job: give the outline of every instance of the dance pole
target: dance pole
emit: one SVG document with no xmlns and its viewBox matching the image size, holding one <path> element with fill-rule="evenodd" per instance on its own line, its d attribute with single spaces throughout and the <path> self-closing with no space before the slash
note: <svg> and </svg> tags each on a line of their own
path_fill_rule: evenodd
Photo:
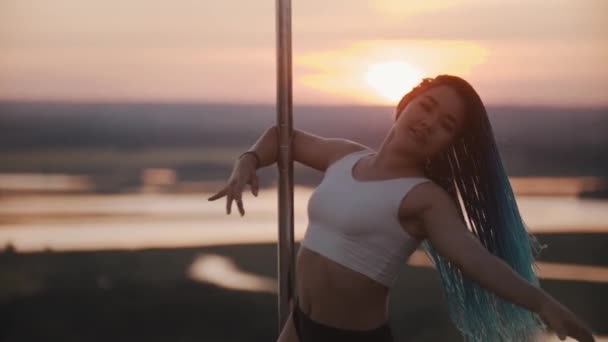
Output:
<svg viewBox="0 0 608 342">
<path fill-rule="evenodd" d="M 291 0 L 276 0 L 277 59 L 277 123 L 279 134 L 278 168 L 279 174 L 278 203 L 279 214 L 278 229 L 278 250 L 277 248 L 279 285 L 278 292 L 278 299 L 279 335 L 289 315 L 289 303 L 295 293 L 294 221 L 293 208 L 293 165 L 291 151 L 291 138 L 293 130 L 292 123 L 292 65 L 291 34 Z"/>
</svg>

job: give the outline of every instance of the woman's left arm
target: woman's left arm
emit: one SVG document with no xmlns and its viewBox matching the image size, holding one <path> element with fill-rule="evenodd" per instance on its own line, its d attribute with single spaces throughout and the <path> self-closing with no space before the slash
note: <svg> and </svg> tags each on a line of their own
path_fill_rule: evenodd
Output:
<svg viewBox="0 0 608 342">
<path fill-rule="evenodd" d="M 426 196 L 429 200 L 421 214 L 426 237 L 438 253 L 458 266 L 463 273 L 478 282 L 481 286 L 490 290 L 498 295 L 527 309 L 536 312 L 540 310 L 545 294 L 543 290 L 536 287 L 520 276 L 505 262 L 492 254 L 482 245 L 478 239 L 467 227 L 458 214 L 456 204 L 443 189 L 436 186 L 428 189 Z"/>
<path fill-rule="evenodd" d="M 594 341 L 591 330 L 575 315 L 543 290 L 531 284 L 517 273 L 505 262 L 488 251 L 473 233 L 469 231 L 465 224 L 460 217 L 456 205 L 448 193 L 437 185 L 433 184 L 425 191 L 421 216 L 426 237 L 440 255 L 457 265 L 464 274 L 478 282 L 483 287 L 506 299 L 540 315 L 547 325 L 563 340 L 567 336 L 573 336 L 579 341 Z"/>
</svg>

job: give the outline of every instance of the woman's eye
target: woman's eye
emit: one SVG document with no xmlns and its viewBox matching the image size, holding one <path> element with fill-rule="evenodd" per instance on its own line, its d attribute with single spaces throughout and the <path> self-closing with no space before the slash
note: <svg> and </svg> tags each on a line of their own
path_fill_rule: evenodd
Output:
<svg viewBox="0 0 608 342">
<path fill-rule="evenodd" d="M 424 111 L 428 111 L 426 112 L 430 111 L 430 106 L 426 104 L 421 102 L 421 106 L 426 110 Z"/>
</svg>

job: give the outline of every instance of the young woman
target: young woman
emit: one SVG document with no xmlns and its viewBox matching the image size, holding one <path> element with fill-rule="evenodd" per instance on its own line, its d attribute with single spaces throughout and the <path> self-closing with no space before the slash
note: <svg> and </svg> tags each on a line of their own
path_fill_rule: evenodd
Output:
<svg viewBox="0 0 608 342">
<path fill-rule="evenodd" d="M 487 342 L 500 341 L 533 341 L 544 328 L 552 329 L 562 340 L 569 335 L 580 341 L 594 341 L 591 331 L 570 311 L 541 289 L 533 269 L 534 255 L 539 247 L 533 236 L 528 233 L 519 213 L 511 187 L 502 165 L 484 105 L 473 87 L 463 79 L 452 75 L 440 75 L 433 78 L 426 78 L 403 97 L 396 109 L 395 121 L 378 151 L 348 139 L 324 138 L 295 129 L 292 142 L 294 160 L 325 173 L 322 182 L 313 192 L 308 203 L 309 224 L 298 253 L 296 266 L 297 292 L 292 312 L 278 340 L 299 342 L 348 341 L 375 342 L 394 341 L 388 322 L 388 293 L 400 267 L 421 243 L 439 273 L 452 320 L 466 340 Z M 258 191 L 256 171 L 277 161 L 277 127 L 270 127 L 250 149 L 238 158 L 226 186 L 208 200 L 214 200 L 226 196 L 226 210 L 229 215 L 234 200 L 243 216 L 242 191 L 248 183 L 255 197 Z"/>
</svg>

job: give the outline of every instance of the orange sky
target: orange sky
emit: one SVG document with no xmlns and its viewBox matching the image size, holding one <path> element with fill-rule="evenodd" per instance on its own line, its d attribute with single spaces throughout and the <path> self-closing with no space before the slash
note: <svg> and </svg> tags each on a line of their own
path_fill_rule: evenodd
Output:
<svg viewBox="0 0 608 342">
<path fill-rule="evenodd" d="M 608 3 L 604 0 L 511 0 L 428 0 L 424 2 L 391 0 L 349 1 L 293 0 L 294 102 L 327 104 L 374 103 L 393 104 L 396 98 L 423 77 L 446 73 L 459 75 L 473 84 L 486 104 L 608 105 L 608 23 Z M 142 0 L 122 0 L 120 4 L 96 0 L 3 0 L 0 8 L 0 99 L 195 101 L 275 103 L 275 1 L 205 1 L 153 2 Z"/>
</svg>

